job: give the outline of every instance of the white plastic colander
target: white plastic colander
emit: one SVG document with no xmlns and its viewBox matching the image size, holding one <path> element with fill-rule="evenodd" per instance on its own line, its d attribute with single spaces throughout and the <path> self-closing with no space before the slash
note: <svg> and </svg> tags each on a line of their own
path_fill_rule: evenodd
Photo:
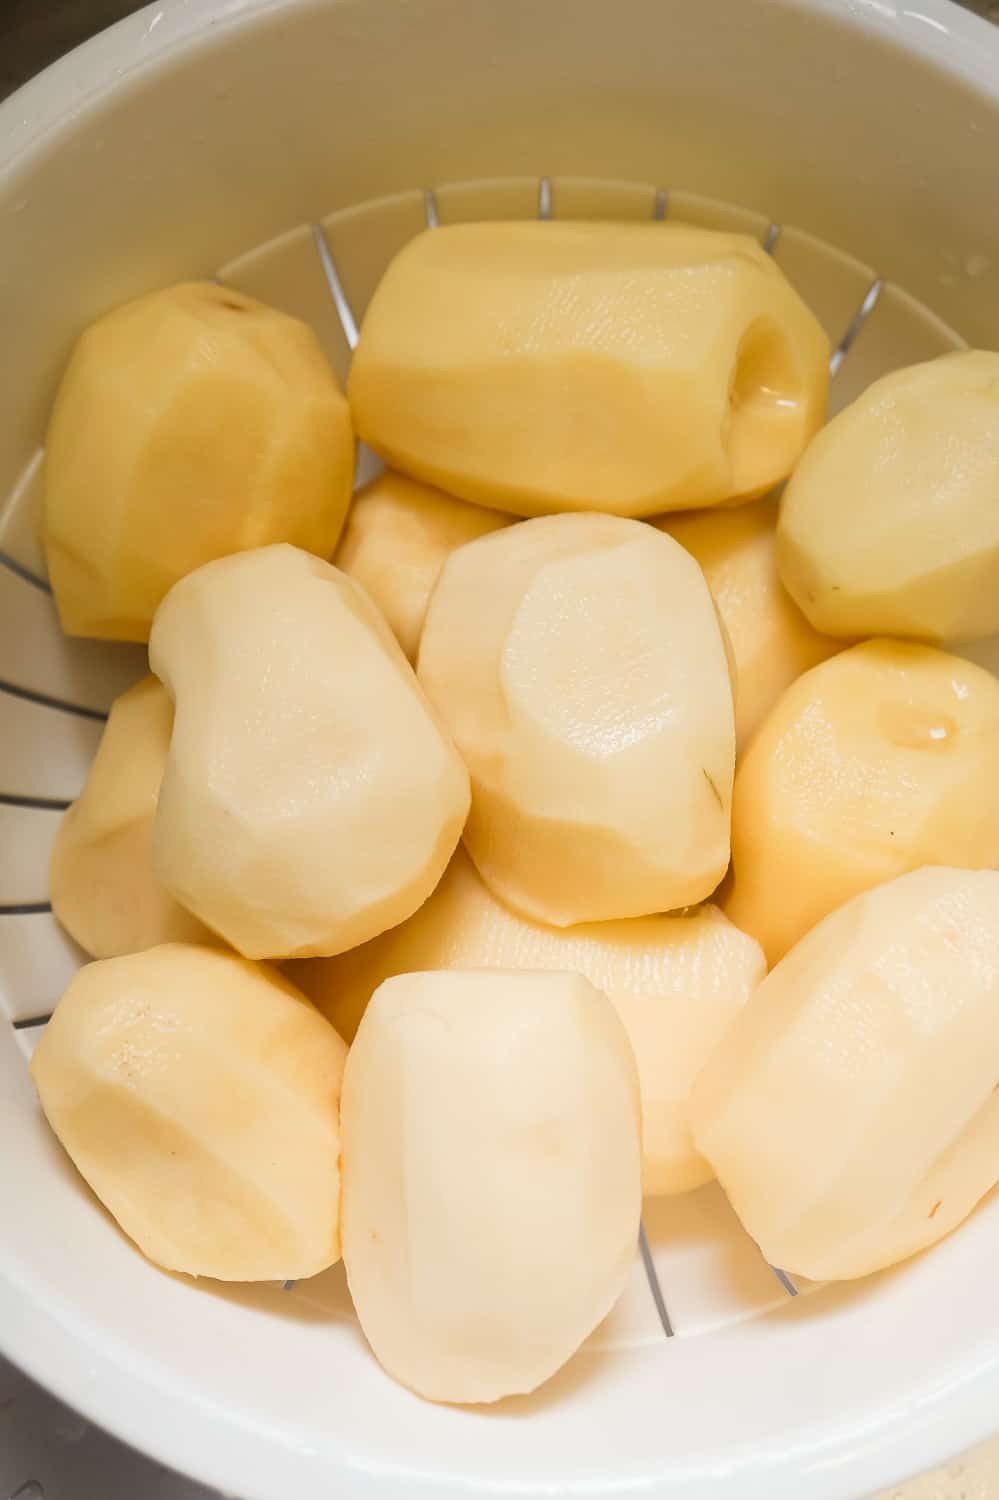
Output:
<svg viewBox="0 0 999 1500">
<path fill-rule="evenodd" d="M 163 0 L 79 50 L 0 106 L 0 1017 L 0 1347 L 45 1385 L 126 1440 L 241 1499 L 446 1500 L 447 1495 L 683 1497 L 687 1500 L 847 1500 L 939 1461 L 999 1427 L 999 1205 L 994 1196 L 955 1237 L 900 1270 L 838 1289 L 797 1285 L 763 1260 L 715 1187 L 648 1204 L 632 1277 L 620 1306 L 563 1373 L 537 1395 L 470 1412 L 425 1404 L 389 1381 L 365 1349 L 339 1268 L 290 1289 L 199 1284 L 156 1271 L 126 1242 L 77 1177 L 43 1124 L 25 1066 L 34 1041 L 81 955 L 55 924 L 47 903 L 47 856 L 61 810 L 80 788 L 110 700 L 145 669 L 143 651 L 61 638 L 35 534 L 38 452 L 55 383 L 79 328 L 123 298 L 183 277 L 212 275 L 312 321 L 341 376 L 366 303 L 390 255 L 428 222 L 535 216 L 673 218 L 758 234 L 832 334 L 837 408 L 884 371 L 970 342 L 999 348 L 999 31 L 934 0 L 488 0 Z"/>
</svg>

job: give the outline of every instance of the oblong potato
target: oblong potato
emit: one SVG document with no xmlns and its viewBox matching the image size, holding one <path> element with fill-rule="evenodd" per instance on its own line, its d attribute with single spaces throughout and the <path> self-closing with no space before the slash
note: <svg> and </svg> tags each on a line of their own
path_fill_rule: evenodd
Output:
<svg viewBox="0 0 999 1500">
<path fill-rule="evenodd" d="M 362 588 L 336 568 L 302 551 L 280 544 L 209 563 L 177 584 L 157 613 L 150 642 L 150 663 L 175 702 L 175 721 L 154 827 L 154 864 L 158 877 L 177 899 L 248 958 L 338 953 L 411 916 L 437 884 L 459 839 L 469 805 L 468 773 L 436 721 L 397 642 Z"/>
<path fill-rule="evenodd" d="M 607 999 L 579 975 L 492 971 L 409 974 L 386 981 L 372 998 L 348 1056 L 342 1096 L 343 1172 L 342 1220 L 345 1269 L 361 1326 L 380 1362 L 390 1374 L 425 1398 L 452 1402 L 488 1402 L 534 1389 L 563 1365 L 617 1300 L 634 1262 L 640 1213 L 640 1118 L 636 1069 L 625 1031 Z"/>
<path fill-rule="evenodd" d="M 464 841 L 484 880 L 502 898 L 534 918 L 557 926 L 665 911 L 701 901 L 716 888 L 728 865 L 730 800 L 734 760 L 734 716 L 726 651 L 712 599 L 698 565 L 680 545 L 651 526 L 611 516 L 563 515 L 530 520 L 469 543 L 449 556 L 429 606 L 419 655 L 418 678 L 452 734 L 472 777 L 473 801 Z"/>
<path fill-rule="evenodd" d="M 208 948 L 170 943 L 138 954 L 88 964 L 73 978 L 32 1056 L 31 1071 L 46 1117 L 63 1146 L 102 1203 L 150 1260 L 170 1270 L 227 1280 L 274 1280 L 310 1276 L 339 1259 L 339 1094 L 346 1048 L 332 1026 L 275 970 Z"/>
<path fill-rule="evenodd" d="M 779 527 L 779 564 L 784 584 L 816 629 L 835 636 L 893 635 L 939 642 L 972 640 L 999 632 L 999 352 L 956 352 L 888 375 L 875 382 L 813 440 L 783 494 Z"/>
<path fill-rule="evenodd" d="M 859 1277 L 914 1254 L 955 1228 L 999 1178 L 999 1096 L 996 1085 L 999 1050 L 999 872 L 930 867 L 914 871 L 853 899 L 821 922 L 764 980 L 735 1021 L 694 1087 L 692 1113 L 696 1143 L 713 1166 L 742 1222 L 771 1262 L 793 1273 L 820 1280 Z"/>
<path fill-rule="evenodd" d="M 589 924 L 558 931 L 516 914 L 490 893 L 461 847 L 436 891 L 406 923 L 339 957 L 290 963 L 286 971 L 350 1042 L 371 996 L 383 981 L 398 974 L 430 970 L 493 968 L 580 973 L 609 997 L 622 1020 L 635 1054 L 641 1089 L 643 1128 L 642 1185 L 645 1195 L 685 1192 L 711 1179 L 711 1169 L 696 1150 L 686 1116 L 692 1082 L 730 1022 L 766 973 L 765 958 L 757 942 L 737 930 L 716 907 L 704 906 L 684 913 Z"/>
<path fill-rule="evenodd" d="M 347 390 L 357 433 L 393 466 L 466 499 L 529 516 L 564 510 L 589 510 L 635 517 L 753 497 L 784 478 L 825 416 L 829 346 L 825 333 L 771 258 L 752 238 L 679 225 L 563 222 L 475 223 L 438 228 L 414 238 L 390 265 L 366 313 Z"/>
</svg>

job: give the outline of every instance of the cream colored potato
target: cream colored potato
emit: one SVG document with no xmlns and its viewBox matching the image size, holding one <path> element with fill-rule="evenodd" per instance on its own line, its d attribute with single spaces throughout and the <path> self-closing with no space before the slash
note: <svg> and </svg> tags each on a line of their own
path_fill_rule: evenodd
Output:
<svg viewBox="0 0 999 1500">
<path fill-rule="evenodd" d="M 699 562 L 722 618 L 732 647 L 735 666 L 735 710 L 737 749 L 741 751 L 785 688 L 802 673 L 841 649 L 843 642 L 819 634 L 810 625 L 780 583 L 776 560 L 776 503 L 768 498 L 734 509 L 717 509 L 700 514 L 663 517 L 654 523 L 672 536 Z"/>
<path fill-rule="evenodd" d="M 771 1262 L 793 1273 L 821 1280 L 858 1277 L 894 1263 L 933 1243 L 958 1225 L 999 1178 L 999 872 L 923 867 L 857 897 L 826 918 L 773 970 L 735 1021 L 694 1088 L 692 1111 L 697 1144 L 714 1167 L 741 1220 Z"/>
<path fill-rule="evenodd" d="M 210 283 L 189 283 L 143 296 L 107 314 L 83 332 L 66 370 L 49 424 L 44 475 L 44 537 L 51 581 L 63 628 L 70 634 L 145 641 L 157 606 L 174 582 L 209 559 L 273 542 L 288 541 L 326 557 L 336 544 L 352 491 L 354 444 L 347 403 L 310 327 L 239 292 Z"/>
<path fill-rule="evenodd" d="M 491 223 L 452 225 L 417 236 L 393 261 L 367 310 L 347 389 L 357 432 L 394 467 L 472 501 L 528 515 L 567 510 L 591 510 L 636 517 L 762 495 L 787 474 L 825 415 L 829 345 L 820 325 L 760 245 L 748 237 L 656 223 Z"/>
<path fill-rule="evenodd" d="M 974 640 L 999 630 L 999 353 L 970 351 L 950 354 L 891 374 L 875 382 L 814 440 L 795 471 L 781 503 L 778 556 L 783 582 L 816 628 L 838 636 L 886 634 L 936 641 Z"/>
<path fill-rule="evenodd" d="M 441 491 L 389 471 L 369 483 L 354 499 L 334 563 L 363 585 L 388 622 L 409 660 L 415 661 L 428 601 L 446 557 L 458 546 L 507 525 L 514 518 L 461 501 Z"/>
<path fill-rule="evenodd" d="M 961 659 L 916 643 L 870 641 L 853 647 L 808 672 L 786 691 L 743 756 L 735 781 L 732 822 L 733 885 L 724 904 L 729 918 L 760 941 L 772 965 L 822 917 L 861 891 L 927 863 L 986 869 L 999 864 L 999 681 L 988 672 Z"/>
<path fill-rule="evenodd" d="M 171 944 L 87 965 L 73 978 L 35 1050 L 31 1070 L 46 1117 L 71 1159 L 103 1204 L 149 1259 L 169 1270 L 228 1280 L 274 1280 L 311 1276 L 339 1259 L 340 1146 L 338 1104 L 346 1048 L 332 1027 L 278 971 L 208 948 Z"/>
<path fill-rule="evenodd" d="M 153 874 L 152 829 L 173 723 L 173 708 L 163 686 L 153 677 L 147 677 L 116 699 L 85 786 L 60 823 L 50 863 L 50 899 L 56 917 L 78 943 L 94 957 L 105 958 L 134 952 L 166 942 L 213 942 L 213 935 L 171 897 Z"/>
<path fill-rule="evenodd" d="M 362 588 L 336 568 L 292 547 L 279 545 L 209 563 L 177 584 L 156 614 L 149 658 L 175 703 L 175 720 L 154 829 L 154 866 L 158 877 L 179 901 L 248 958 L 333 954 L 367 940 L 411 915 L 436 886 L 459 839 L 469 805 L 468 774 L 431 713 L 397 642 Z"/>
<path fill-rule="evenodd" d="M 690 1086 L 725 1029 L 767 971 L 761 948 L 710 905 L 681 914 L 661 915 L 554 930 L 515 914 L 492 895 L 460 848 L 435 893 L 405 924 L 337 958 L 308 960 L 288 966 L 289 977 L 313 999 L 345 1038 L 351 1041 L 371 996 L 385 978 L 425 970 L 496 968 L 580 973 L 610 998 L 625 1026 L 635 1054 L 641 1089 L 643 1130 L 642 1184 L 645 1195 L 683 1192 L 711 1179 L 711 1171 L 694 1147 L 686 1115 Z"/>
<path fill-rule="evenodd" d="M 446 722 L 471 773 L 473 796 L 465 846 L 493 892 L 530 916 L 557 926 L 660 912 L 697 902 L 713 892 L 728 866 L 730 800 L 734 758 L 732 693 L 723 641 L 711 598 L 698 565 L 672 538 L 642 523 L 606 516 L 565 515 L 532 520 L 469 543 L 449 556 L 429 606 L 419 657 L 419 679 Z"/>
<path fill-rule="evenodd" d="M 342 1212 L 343 1256 L 356 1312 L 373 1351 L 388 1373 L 421 1396 L 442 1402 L 488 1402 L 536 1388 L 563 1365 L 616 1302 L 635 1260 L 640 1210 L 640 1119 L 635 1065 L 624 1029 L 607 999 L 579 975 L 493 971 L 408 974 L 387 981 L 372 998 L 347 1059 L 342 1099 L 343 1179 Z"/>
</svg>

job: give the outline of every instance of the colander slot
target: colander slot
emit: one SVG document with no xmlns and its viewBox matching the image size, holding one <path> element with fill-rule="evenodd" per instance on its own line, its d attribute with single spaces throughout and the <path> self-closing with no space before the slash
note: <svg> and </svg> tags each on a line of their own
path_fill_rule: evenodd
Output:
<svg viewBox="0 0 999 1500">
<path fill-rule="evenodd" d="M 61 995 L 82 964 L 88 961 L 86 955 L 61 927 L 50 910 L 24 912 L 0 912 L 0 1013 L 12 1022 L 28 1021 L 37 1023 L 52 1008 L 53 998 Z"/>
<path fill-rule="evenodd" d="M 424 192 L 424 207 L 427 227 L 431 229 L 439 227 L 440 219 L 436 195 L 433 189 L 427 188 Z"/>
<path fill-rule="evenodd" d="M 70 712 L 53 712 L 50 707 L 11 693 L 3 698 L 3 731 L 0 735 L 0 786 L 5 796 L 69 801 L 76 797 L 84 784 L 99 743 L 103 727 L 102 719 Z"/>
<path fill-rule="evenodd" d="M 653 216 L 654 220 L 661 222 L 665 221 L 668 217 L 669 209 L 669 192 L 665 189 L 657 189 L 655 196 L 653 208 Z"/>
<path fill-rule="evenodd" d="M 50 914 L 52 909 L 50 903 L 45 901 L 27 902 L 0 903 L 0 917 L 9 916 L 22 916 L 46 914 Z"/>
<path fill-rule="evenodd" d="M 761 242 L 763 250 L 768 254 L 774 254 L 782 231 L 782 224 L 775 222 L 771 222 L 765 233 Z"/>
<path fill-rule="evenodd" d="M 551 177 L 543 177 L 539 180 L 538 199 L 538 219 L 545 221 L 550 220 L 552 216 L 552 207 L 553 199 Z"/>
<path fill-rule="evenodd" d="M 62 813 L 57 809 L 42 810 L 2 801 L 0 805 L 0 848 L 4 851 L 0 863 L 0 909 L 12 905 L 37 905 L 49 898 L 49 867 L 52 851 L 62 819 Z"/>
</svg>

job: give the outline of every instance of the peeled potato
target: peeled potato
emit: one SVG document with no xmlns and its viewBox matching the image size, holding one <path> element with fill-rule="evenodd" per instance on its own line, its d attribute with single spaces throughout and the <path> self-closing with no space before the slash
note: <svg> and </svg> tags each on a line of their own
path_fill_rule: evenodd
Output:
<svg viewBox="0 0 999 1500">
<path fill-rule="evenodd" d="M 587 925 L 560 932 L 516 915 L 490 894 L 466 855 L 459 849 L 438 889 L 407 923 L 337 958 L 308 960 L 288 967 L 290 977 L 315 1001 L 345 1038 L 351 1041 L 371 996 L 385 979 L 401 974 L 425 970 L 496 968 L 580 973 L 609 997 L 623 1022 L 634 1051 L 641 1088 L 643 1131 L 642 1184 L 645 1195 L 684 1192 L 710 1179 L 712 1173 L 695 1148 L 685 1113 L 691 1084 L 725 1029 L 767 971 L 761 948 L 710 905 L 685 913 Z"/>
<path fill-rule="evenodd" d="M 105 315 L 85 331 L 74 351 L 58 393 L 47 434 L 44 479 L 44 537 L 52 585 L 63 628 L 70 634 L 145 641 L 156 607 L 174 582 L 209 559 L 283 540 L 328 557 L 336 543 L 352 491 L 354 446 L 348 406 L 309 326 L 230 289 L 210 283 L 189 283 L 141 297 Z"/>
<path fill-rule="evenodd" d="M 94 1193 L 148 1258 L 167 1269 L 227 1280 L 273 1280 L 311 1276 L 339 1259 L 340 1150 L 338 1104 L 346 1047 L 329 1023 L 276 971 L 212 949 L 170 943 L 139 954 L 92 963 L 76 974 L 35 1049 L 31 1070 L 48 1122 Z"/>
<path fill-rule="evenodd" d="M 369 483 L 354 499 L 335 559 L 336 565 L 363 585 L 388 622 L 409 660 L 415 661 L 429 597 L 446 557 L 458 546 L 510 523 L 513 518 L 470 504 L 389 471 Z"/>
<path fill-rule="evenodd" d="M 760 245 L 748 237 L 653 223 L 492 223 L 452 225 L 416 236 L 390 265 L 366 313 L 347 390 L 358 434 L 394 467 L 477 503 L 530 515 L 566 510 L 592 510 L 636 517 L 762 495 L 787 474 L 825 415 L 829 342 L 817 321 Z"/>
<path fill-rule="evenodd" d="M 813 441 L 784 493 L 779 528 L 779 560 L 783 582 L 816 628 L 838 636 L 880 634 L 913 637 L 934 642 L 972 640 L 999 630 L 999 352 L 957 352 L 891 374 L 875 382 Z"/>
<path fill-rule="evenodd" d="M 156 679 L 148 676 L 115 700 L 85 787 L 61 820 L 50 863 L 50 897 L 55 916 L 77 942 L 94 957 L 107 958 L 170 942 L 212 942 L 209 931 L 170 896 L 153 873 L 152 829 L 170 738 L 174 710 L 164 689 Z"/>
<path fill-rule="evenodd" d="M 720 509 L 689 516 L 667 516 L 654 523 L 678 541 L 699 563 L 720 612 L 732 646 L 736 677 L 735 708 L 737 749 L 741 751 L 785 688 L 806 670 L 843 648 L 842 642 L 819 634 L 808 622 L 779 581 L 776 559 L 776 504 L 770 499 L 732 510 Z"/>
<path fill-rule="evenodd" d="M 999 682 L 984 669 L 935 649 L 911 643 L 874 641 L 857 645 L 813 669 L 788 689 L 758 732 L 741 761 L 735 782 L 732 821 L 733 884 L 724 907 L 735 924 L 758 939 L 772 964 L 825 915 L 857 893 L 924 864 L 950 864 L 968 868 L 999 866 Z"/>
<path fill-rule="evenodd" d="M 878 1270 L 932 1244 L 959 1224 L 999 1178 L 999 872 L 924 867 L 857 897 L 825 919 L 768 976 L 734 1023 L 695 1086 L 692 1108 L 697 1145 L 712 1164 L 742 1222 L 771 1262 L 793 1273 L 817 1279 L 853 1278 Z"/>
<path fill-rule="evenodd" d="M 330 564 L 280 544 L 210 563 L 177 584 L 157 613 L 150 642 L 150 662 L 175 703 L 175 720 L 154 829 L 154 864 L 157 876 L 179 901 L 248 958 L 333 954 L 365 941 L 410 916 L 436 886 L 461 834 L 469 803 L 468 774 L 433 716 L 395 639 L 362 588 Z"/>
<path fill-rule="evenodd" d="M 347 1059 L 342 1100 L 343 1172 L 342 1221 L 344 1263 L 355 1307 L 371 1348 L 388 1373 L 420 1395 L 441 1402 L 488 1402 L 534 1389 L 563 1365 L 618 1299 L 634 1261 L 640 1214 L 640 1132 L 638 1086 L 628 1039 L 609 1001 L 579 975 L 492 971 L 409 974 L 386 981 L 371 1001 Z"/>
<path fill-rule="evenodd" d="M 729 812 L 734 759 L 734 719 L 725 649 L 710 595 L 698 565 L 673 539 L 642 523 L 607 516 L 566 515 L 533 520 L 466 544 L 447 559 L 428 609 L 418 664 L 419 678 L 450 731 L 471 773 L 473 794 L 465 845 L 493 892 L 529 916 L 556 926 L 654 913 L 698 902 L 712 892 L 724 875 L 729 860 Z"/>
</svg>

